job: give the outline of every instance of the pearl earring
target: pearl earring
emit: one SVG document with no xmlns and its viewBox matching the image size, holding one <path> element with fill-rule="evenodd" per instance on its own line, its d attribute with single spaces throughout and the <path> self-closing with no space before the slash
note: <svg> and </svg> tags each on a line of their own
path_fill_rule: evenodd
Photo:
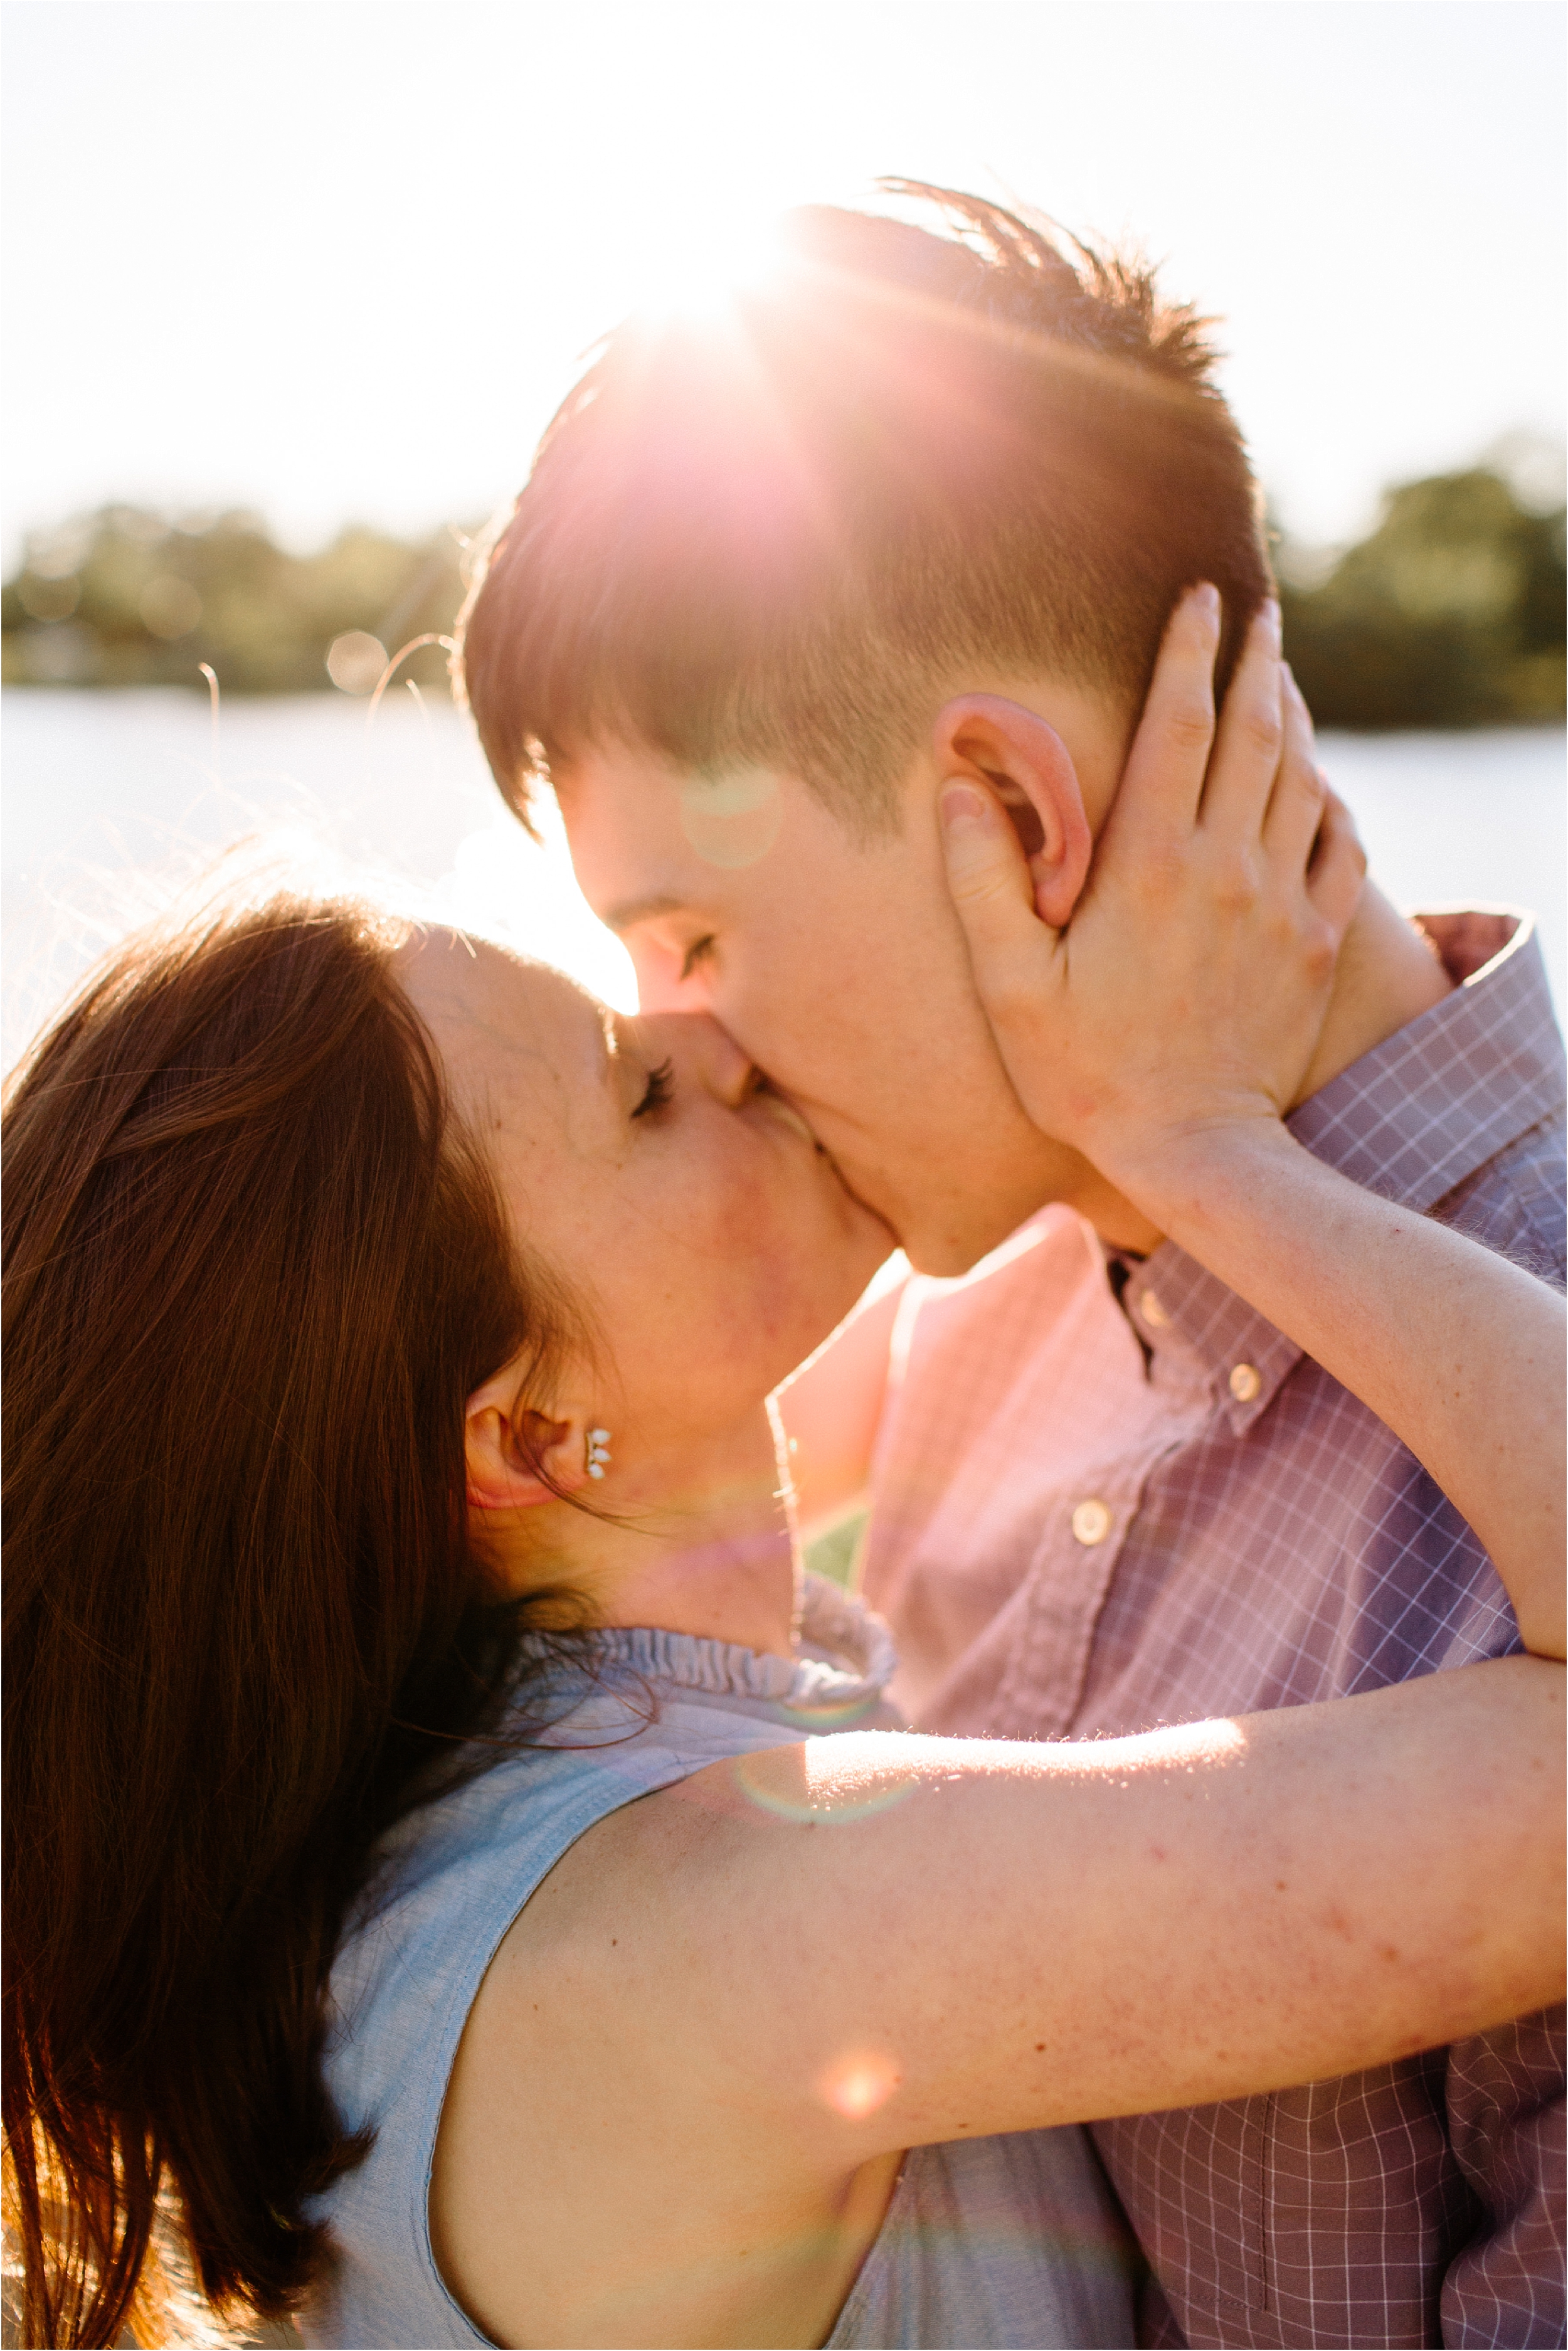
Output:
<svg viewBox="0 0 1568 2351">
<path fill-rule="evenodd" d="M 595 1479 L 602 1479 L 611 1458 L 608 1448 L 611 1432 L 601 1426 L 586 1431 L 586 1465 L 589 1477 Z"/>
</svg>

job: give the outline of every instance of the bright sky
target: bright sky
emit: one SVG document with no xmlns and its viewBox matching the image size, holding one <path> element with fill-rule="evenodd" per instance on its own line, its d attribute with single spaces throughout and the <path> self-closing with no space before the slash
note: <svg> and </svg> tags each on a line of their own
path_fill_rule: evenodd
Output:
<svg viewBox="0 0 1568 2351">
<path fill-rule="evenodd" d="M 1383 484 L 1469 460 L 1510 427 L 1559 428 L 1563 381 L 1563 12 L 1553 0 L 1085 0 L 963 5 L 580 0 L 336 5 L 336 0 L 10 0 L 5 99 L 8 305 L 7 547 L 26 528 L 115 496 L 177 507 L 244 501 L 307 542 L 351 516 L 409 529 L 482 516 L 514 487 L 580 351 L 643 293 L 669 259 L 800 199 L 857 199 L 884 172 L 1027 198 L 1071 225 L 1134 235 L 1166 262 L 1168 287 L 1225 318 L 1226 383 L 1286 521 L 1308 538 L 1343 538 L 1365 525 Z"/>
</svg>

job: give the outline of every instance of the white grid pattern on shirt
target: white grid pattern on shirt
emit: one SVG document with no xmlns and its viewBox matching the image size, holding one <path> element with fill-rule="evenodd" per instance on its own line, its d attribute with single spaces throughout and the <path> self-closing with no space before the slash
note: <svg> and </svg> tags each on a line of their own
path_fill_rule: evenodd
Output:
<svg viewBox="0 0 1568 2351">
<path fill-rule="evenodd" d="M 1094 1468 L 1044 1443 L 1037 1464 L 1019 1449 L 1019 1408 L 1048 1414 L 1072 1382 L 1057 1326 L 1021 1315 L 1017 1267 L 998 1275 L 994 1314 L 981 1281 L 954 1311 L 947 1284 L 915 1303 L 908 1371 L 887 1431 L 873 1518 L 871 1592 L 900 1628 L 900 1601 L 977 1572 L 1004 1523 L 1011 1568 L 988 1620 L 951 1657 L 925 1719 L 935 1729 L 1014 1736 L 1115 1734 L 1156 1723 L 1349 1694 L 1516 1646 L 1512 1616 L 1489 1560 L 1423 1470 L 1367 1411 L 1202 1269 L 1167 1247 L 1128 1280 L 1125 1302 L 1154 1353 L 1151 1404 L 1125 1442 L 1090 1443 L 1095 1399 L 1117 1408 L 1110 1343 L 1095 1341 L 1076 1437 Z M 1100 2126 L 1101 2151 L 1155 2268 L 1141 2340 L 1169 2345 L 1556 2345 L 1563 2340 L 1561 2017 L 1533 2020 L 1411 2064 L 1256 2100 Z M 1532 944 L 1437 1006 L 1324 1089 L 1292 1122 L 1311 1148 L 1372 1187 L 1441 1214 L 1542 1270 L 1563 1268 L 1562 1047 Z M 1118 1502 L 1112 1537 L 1087 1553 L 1067 1533 L 1071 1503 L 1098 1481 Z M 1082 1344 L 1109 1304 L 1103 1283 L 1095 1301 L 1060 1258 L 1061 1329 Z M 964 1399 L 1014 1397 L 1005 1446 Z M 1238 1361 L 1261 1374 L 1258 1396 L 1238 1405 L 1226 1384 Z M 899 1479 L 916 1479 L 925 1500 L 898 1525 Z"/>
</svg>

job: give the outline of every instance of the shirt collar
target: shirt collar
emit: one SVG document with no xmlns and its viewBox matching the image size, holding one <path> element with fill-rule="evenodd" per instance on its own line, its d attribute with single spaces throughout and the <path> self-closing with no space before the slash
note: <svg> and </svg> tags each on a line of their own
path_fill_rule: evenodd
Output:
<svg viewBox="0 0 1568 2351">
<path fill-rule="evenodd" d="M 1366 1188 L 1425 1212 L 1515 1140 L 1562 1108 L 1566 1092 L 1563 1046 L 1553 1012 L 1533 917 L 1501 908 L 1417 915 L 1460 984 L 1448 996 L 1350 1065 L 1300 1107 L 1287 1123 L 1307 1149 Z M 1133 1271 L 1122 1301 L 1134 1327 L 1156 1352 L 1175 1341 L 1192 1352 L 1224 1394 L 1226 1413 L 1236 1434 L 1243 1433 L 1268 1405 L 1302 1351 L 1176 1245 L 1166 1242 Z"/>
<path fill-rule="evenodd" d="M 586 1659 L 567 1661 L 559 1670 L 563 1688 L 585 1690 L 584 1701 L 552 1723 L 540 1743 L 570 1744 L 584 1738 L 590 1724 L 606 1745 L 625 1735 L 625 1719 L 636 1717 L 649 1696 L 667 1699 L 694 1692 L 723 1702 L 729 1708 L 794 1725 L 801 1736 L 849 1728 L 891 1728 L 883 1700 L 898 1662 L 887 1625 L 861 1601 L 816 1574 L 804 1576 L 795 1654 L 789 1657 L 663 1628 L 600 1628 Z"/>
</svg>

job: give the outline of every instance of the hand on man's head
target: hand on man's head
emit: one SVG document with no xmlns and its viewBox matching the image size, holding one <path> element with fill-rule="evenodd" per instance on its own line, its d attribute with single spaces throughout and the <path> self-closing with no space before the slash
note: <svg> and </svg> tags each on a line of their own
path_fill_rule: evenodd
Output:
<svg viewBox="0 0 1568 2351">
<path fill-rule="evenodd" d="M 1170 623 L 1127 767 L 1086 882 L 1062 927 L 1041 921 L 1033 878 L 1002 805 L 971 775 L 955 777 L 941 797 L 947 871 L 982 1002 L 1019 1099 L 1040 1130 L 1081 1150 L 1153 1216 L 1160 1165 L 1176 1137 L 1218 1125 L 1277 1120 L 1292 1103 L 1322 1025 L 1340 944 L 1359 896 L 1365 862 L 1349 819 L 1315 767 L 1310 717 L 1281 656 L 1277 606 L 1259 613 L 1217 726 L 1212 686 L 1220 617 L 1216 591 L 1200 587 L 1184 598 Z"/>
</svg>

